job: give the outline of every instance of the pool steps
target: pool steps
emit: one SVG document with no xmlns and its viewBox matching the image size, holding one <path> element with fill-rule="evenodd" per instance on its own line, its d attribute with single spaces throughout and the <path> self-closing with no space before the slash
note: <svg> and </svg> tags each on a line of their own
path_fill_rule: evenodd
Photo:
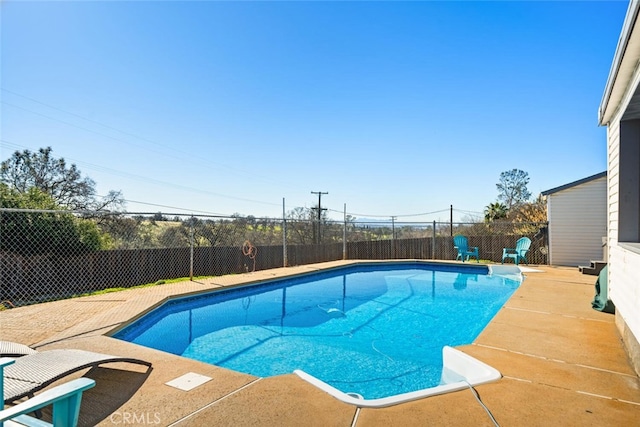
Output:
<svg viewBox="0 0 640 427">
<path fill-rule="evenodd" d="M 355 393 L 345 393 L 337 389 L 315 377 L 301 370 L 295 370 L 294 373 L 304 380 L 324 391 L 342 402 L 354 405 L 359 407 L 378 408 L 386 407 L 428 397 L 465 389 L 469 387 L 496 381 L 503 377 L 498 370 L 460 351 L 448 346 L 443 346 L 443 369 L 440 384 L 434 387 L 383 398 L 371 399 L 365 399 Z"/>
</svg>

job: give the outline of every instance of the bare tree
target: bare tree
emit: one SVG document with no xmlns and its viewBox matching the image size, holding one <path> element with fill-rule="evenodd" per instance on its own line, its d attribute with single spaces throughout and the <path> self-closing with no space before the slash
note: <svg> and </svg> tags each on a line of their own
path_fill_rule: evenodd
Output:
<svg viewBox="0 0 640 427">
<path fill-rule="evenodd" d="M 287 227 L 290 233 L 288 233 L 290 242 L 297 244 L 312 244 L 314 237 L 312 210 L 301 207 L 297 207 L 287 213 Z"/>
<path fill-rule="evenodd" d="M 508 210 L 515 206 L 519 205 L 526 202 L 530 199 L 531 195 L 527 188 L 529 181 L 528 173 L 518 169 L 511 169 L 513 170 L 502 172 L 500 175 L 500 182 L 496 186 L 499 193 L 498 200 L 504 202 Z"/>
<path fill-rule="evenodd" d="M 57 159 L 53 157 L 51 147 L 46 147 L 34 152 L 27 150 L 14 152 L 12 156 L 0 164 L 0 180 L 18 193 L 26 194 L 31 188 L 35 188 L 50 196 L 58 205 L 73 210 L 118 210 L 123 206 L 124 202 L 120 191 L 110 191 L 106 197 L 100 199 L 96 194 L 95 183 L 90 177 L 84 177 L 74 163 L 68 166 L 64 158 Z"/>
</svg>

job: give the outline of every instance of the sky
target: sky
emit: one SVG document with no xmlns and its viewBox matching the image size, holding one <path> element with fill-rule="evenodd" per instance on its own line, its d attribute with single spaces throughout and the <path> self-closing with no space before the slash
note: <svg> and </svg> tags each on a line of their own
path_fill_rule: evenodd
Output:
<svg viewBox="0 0 640 427">
<path fill-rule="evenodd" d="M 495 1 L 491 2 L 383 1 L 103 1 L 3 1 L 0 5 L 1 32 L 0 161 L 9 158 L 13 152 L 51 146 L 55 157 L 62 157 L 96 182 L 98 195 L 121 190 L 128 212 L 240 215 L 279 218 L 284 210 L 317 206 L 319 196 L 330 218 L 342 219 L 344 211 L 358 219 L 395 217 L 397 221 L 448 221 L 452 205 L 455 222 L 481 217 L 486 206 L 497 201 L 500 173 L 518 168 L 529 174 L 528 190 L 534 195 L 606 170 L 606 128 L 598 126 L 597 114 L 628 5 L 627 1 Z"/>
</svg>

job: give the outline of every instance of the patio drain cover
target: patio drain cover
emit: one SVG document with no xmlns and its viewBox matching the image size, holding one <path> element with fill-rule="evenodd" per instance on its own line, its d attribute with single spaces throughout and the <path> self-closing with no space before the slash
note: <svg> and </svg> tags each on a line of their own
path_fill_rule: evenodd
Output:
<svg viewBox="0 0 640 427">
<path fill-rule="evenodd" d="M 179 377 L 166 383 L 166 385 L 185 391 L 189 391 L 211 380 L 212 378 L 202 375 L 191 372 Z"/>
</svg>

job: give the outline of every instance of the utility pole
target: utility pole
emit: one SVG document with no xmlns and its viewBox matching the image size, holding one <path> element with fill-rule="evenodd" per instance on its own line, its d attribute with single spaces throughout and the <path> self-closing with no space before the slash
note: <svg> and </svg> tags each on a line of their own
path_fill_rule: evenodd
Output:
<svg viewBox="0 0 640 427">
<path fill-rule="evenodd" d="M 394 216 L 391 216 L 392 226 L 392 240 L 395 240 L 395 219 L 398 217 Z"/>
<path fill-rule="evenodd" d="M 450 235 L 453 236 L 453 205 L 450 205 Z"/>
<path fill-rule="evenodd" d="M 321 239 L 321 215 L 323 210 L 328 210 L 325 208 L 321 208 L 321 196 L 324 194 L 328 194 L 328 192 L 317 192 L 311 191 L 311 194 L 317 194 L 318 196 L 318 204 L 317 208 L 311 208 L 313 209 L 317 209 L 317 226 L 316 243 L 320 245 Z"/>
</svg>

